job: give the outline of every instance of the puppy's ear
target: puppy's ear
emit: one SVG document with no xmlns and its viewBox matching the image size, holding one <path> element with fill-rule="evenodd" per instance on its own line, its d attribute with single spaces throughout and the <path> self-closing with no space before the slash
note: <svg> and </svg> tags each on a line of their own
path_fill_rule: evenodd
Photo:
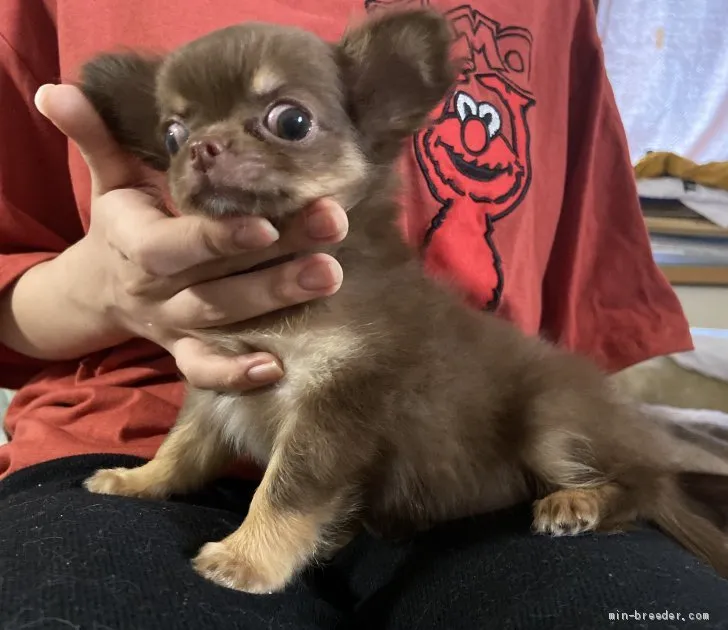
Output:
<svg viewBox="0 0 728 630">
<path fill-rule="evenodd" d="M 455 78 L 455 65 L 450 58 L 452 34 L 446 18 L 431 10 L 419 9 L 385 13 L 346 33 L 338 45 L 336 51 L 348 100 L 349 113 L 364 140 L 371 159 L 392 160 L 398 152 L 402 141 L 416 131 L 425 123 L 427 116 L 445 95 Z"/>
<path fill-rule="evenodd" d="M 120 146 L 137 157 L 156 170 L 165 171 L 169 166 L 169 158 L 159 128 L 159 114 L 155 94 L 156 76 L 162 61 L 159 57 L 146 57 L 132 52 L 127 53 L 105 54 L 95 57 L 81 68 L 81 79 L 78 86 L 95 108 L 104 121 L 112 136 Z"/>
</svg>

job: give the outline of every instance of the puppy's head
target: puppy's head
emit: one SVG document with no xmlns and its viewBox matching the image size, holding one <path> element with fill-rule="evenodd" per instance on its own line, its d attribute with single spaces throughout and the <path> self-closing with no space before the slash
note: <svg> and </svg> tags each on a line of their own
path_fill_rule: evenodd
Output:
<svg viewBox="0 0 728 630">
<path fill-rule="evenodd" d="M 156 169 L 168 171 L 171 194 L 179 210 L 218 216 L 248 213 L 279 219 L 320 197 L 332 196 L 347 208 L 366 195 L 373 175 L 392 164 L 404 140 L 418 129 L 447 90 L 455 75 L 449 58 L 450 30 L 445 20 L 433 12 L 422 10 L 387 14 L 349 31 L 334 46 L 303 30 L 253 22 L 220 30 L 194 41 L 163 58 L 147 58 L 134 53 L 101 55 L 83 67 L 80 86 L 99 112 L 118 143 Z"/>
</svg>

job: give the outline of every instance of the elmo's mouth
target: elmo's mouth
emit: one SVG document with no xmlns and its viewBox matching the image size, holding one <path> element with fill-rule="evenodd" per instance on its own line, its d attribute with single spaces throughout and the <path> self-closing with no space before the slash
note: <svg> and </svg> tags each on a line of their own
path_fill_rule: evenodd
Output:
<svg viewBox="0 0 728 630">
<path fill-rule="evenodd" d="M 504 174 L 513 175 L 513 165 L 502 166 L 499 164 L 492 167 L 477 163 L 476 159 L 470 160 L 466 160 L 464 155 L 456 152 L 454 148 L 440 141 L 455 168 L 461 173 L 470 179 L 483 182 L 491 182 Z"/>
</svg>

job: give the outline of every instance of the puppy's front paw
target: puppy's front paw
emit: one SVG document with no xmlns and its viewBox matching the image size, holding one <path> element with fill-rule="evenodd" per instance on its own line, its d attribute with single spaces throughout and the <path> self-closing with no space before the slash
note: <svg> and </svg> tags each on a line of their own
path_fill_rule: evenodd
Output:
<svg viewBox="0 0 728 630">
<path fill-rule="evenodd" d="M 86 489 L 93 493 L 146 498 L 162 498 L 167 494 L 163 488 L 146 474 L 142 467 L 131 469 L 125 468 L 103 469 L 98 471 L 83 482 Z"/>
<path fill-rule="evenodd" d="M 600 517 L 599 511 L 600 503 L 596 491 L 588 489 L 574 489 L 557 491 L 534 503 L 534 513 L 533 530 L 538 533 L 544 533 L 556 536 L 569 535 L 575 535 L 587 531 L 593 531 L 599 525 Z"/>
<path fill-rule="evenodd" d="M 208 543 L 204 545 L 197 556 L 193 561 L 193 566 L 196 572 L 202 576 L 221 586 L 254 594 L 269 594 L 284 589 L 285 581 L 278 580 L 253 562 L 243 553 L 235 549 L 224 541 Z"/>
</svg>

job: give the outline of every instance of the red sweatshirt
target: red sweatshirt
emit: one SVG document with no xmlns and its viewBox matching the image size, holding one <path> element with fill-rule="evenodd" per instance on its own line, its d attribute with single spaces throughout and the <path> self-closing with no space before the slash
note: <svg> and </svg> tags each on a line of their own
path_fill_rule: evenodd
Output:
<svg viewBox="0 0 728 630">
<path fill-rule="evenodd" d="M 607 370 L 616 370 L 656 355 L 690 349 L 689 331 L 677 299 L 654 264 L 639 207 L 623 130 L 603 65 L 591 1 L 473 0 L 471 4 L 442 0 L 436 6 L 447 12 L 457 35 L 456 47 L 470 60 L 456 86 L 434 114 L 432 125 L 414 138 L 404 155 L 403 234 L 419 251 L 430 274 L 451 279 L 464 290 L 475 308 L 493 308 L 529 333 L 538 333 L 592 358 Z M 33 107 L 34 92 L 43 83 L 75 79 L 80 64 L 99 51 L 128 47 L 171 49 L 216 28 L 247 20 L 271 21 L 304 27 L 334 41 L 348 23 L 370 10 L 384 10 L 398 0 L 179 0 L 173 4 L 159 0 L 2 0 L 0 14 L 0 292 L 33 265 L 56 255 L 83 236 L 89 224 L 90 177 L 78 152 Z M 13 441 L 0 449 L 0 476 L 45 459 L 89 452 L 120 452 L 152 457 L 174 419 L 183 394 L 172 359 L 152 343 L 136 341 L 74 361 L 50 364 L 24 357 L 0 346 L 0 386 L 20 388 L 5 421 Z"/>
</svg>

